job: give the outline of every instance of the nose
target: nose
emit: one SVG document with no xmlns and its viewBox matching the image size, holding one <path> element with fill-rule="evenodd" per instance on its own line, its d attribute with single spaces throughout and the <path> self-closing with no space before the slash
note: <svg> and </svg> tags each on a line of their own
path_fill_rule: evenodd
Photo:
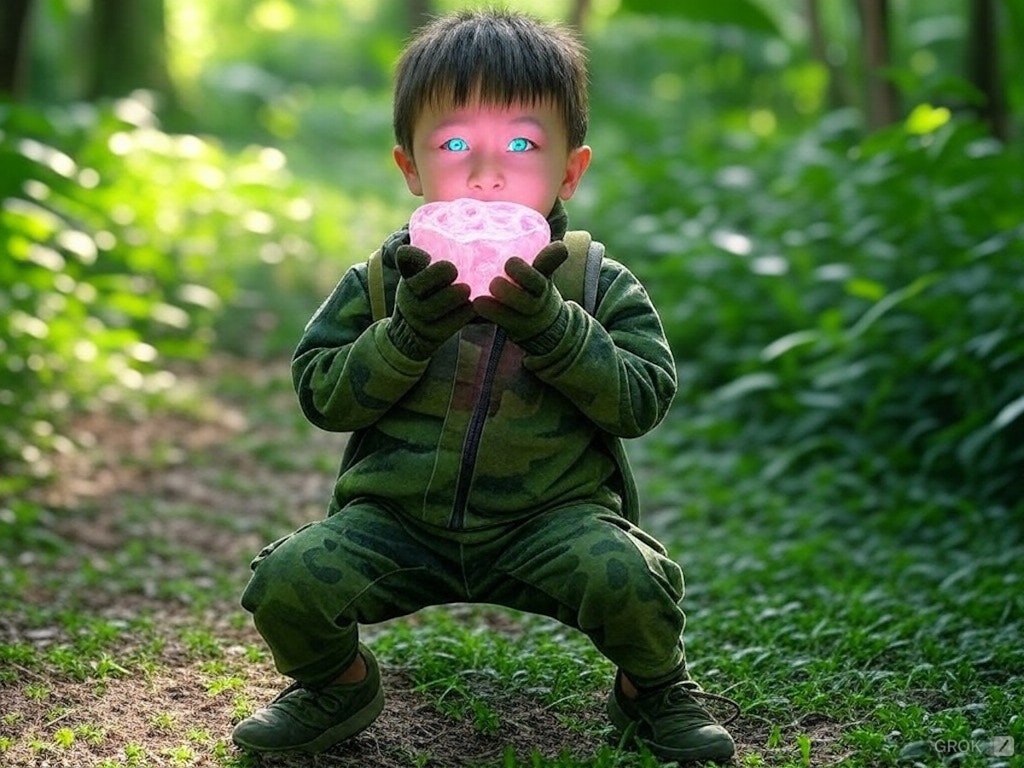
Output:
<svg viewBox="0 0 1024 768">
<path fill-rule="evenodd" d="M 485 193 L 498 191 L 504 188 L 505 180 L 501 164 L 498 159 L 488 154 L 478 157 L 472 167 L 468 183 L 472 190 Z"/>
</svg>

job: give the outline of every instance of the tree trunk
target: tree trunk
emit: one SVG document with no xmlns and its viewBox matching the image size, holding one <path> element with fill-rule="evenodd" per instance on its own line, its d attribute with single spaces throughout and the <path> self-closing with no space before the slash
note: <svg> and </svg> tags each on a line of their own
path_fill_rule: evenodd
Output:
<svg viewBox="0 0 1024 768">
<path fill-rule="evenodd" d="M 15 98 L 20 95 L 23 82 L 25 56 L 23 44 L 27 36 L 32 0 L 1 0 L 0 5 L 0 93 Z"/>
<path fill-rule="evenodd" d="M 815 57 L 825 68 L 828 74 L 827 105 L 830 109 L 840 108 L 850 103 L 845 86 L 844 76 L 842 70 L 833 64 L 828 52 L 828 44 L 820 15 L 819 0 L 805 0 L 805 14 L 808 26 L 812 50 Z"/>
<path fill-rule="evenodd" d="M 164 0 L 93 0 L 91 24 L 91 66 L 88 96 L 92 98 L 124 96 L 136 89 L 149 89 L 159 93 L 165 106 L 173 107 L 177 102 L 167 66 L 167 51 Z"/>
<path fill-rule="evenodd" d="M 857 6 L 861 23 L 864 61 L 866 76 L 867 111 L 868 124 L 871 129 L 877 129 L 895 122 L 899 113 L 898 95 L 894 86 L 884 75 L 884 71 L 890 64 L 890 46 L 888 0 L 858 0 Z"/>
<path fill-rule="evenodd" d="M 591 4 L 590 0 L 575 0 L 572 6 L 569 23 L 581 35 L 584 33 L 591 8 Z"/>
<path fill-rule="evenodd" d="M 999 65 L 997 11 L 993 0 L 972 0 L 970 7 L 969 31 L 966 67 L 969 79 L 984 94 L 984 102 L 978 109 L 979 115 L 989 123 L 991 133 L 997 138 L 1004 141 L 1008 139 L 1009 127 L 1006 98 Z"/>
</svg>

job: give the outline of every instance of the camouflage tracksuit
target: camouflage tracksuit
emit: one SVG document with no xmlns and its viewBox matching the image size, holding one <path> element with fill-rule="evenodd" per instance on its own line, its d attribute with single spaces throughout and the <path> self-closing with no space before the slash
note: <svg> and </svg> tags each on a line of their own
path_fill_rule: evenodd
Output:
<svg viewBox="0 0 1024 768">
<path fill-rule="evenodd" d="M 676 389 L 674 364 L 658 317 L 642 286 L 621 264 L 603 260 L 594 316 L 570 300 L 552 330 L 516 346 L 492 323 L 471 323 L 423 363 L 403 356 L 388 339 L 387 320 L 372 321 L 365 263 L 352 267 L 308 325 L 293 358 L 293 378 L 304 414 L 322 429 L 351 432 L 326 520 L 311 524 L 264 549 L 253 563 L 254 573 L 242 600 L 273 652 L 279 671 L 313 687 L 328 683 L 353 661 L 357 650 L 358 626 L 408 614 L 428 605 L 456 602 L 492 603 L 550 616 L 585 632 L 599 649 L 640 685 L 657 685 L 685 674 L 681 571 L 657 542 L 639 529 L 636 490 L 619 438 L 645 434 L 664 417 Z M 398 279 L 393 253 L 409 236 L 402 229 L 385 242 L 383 263 L 389 308 Z M 549 218 L 555 239 L 565 235 L 566 218 L 560 203 Z"/>
</svg>

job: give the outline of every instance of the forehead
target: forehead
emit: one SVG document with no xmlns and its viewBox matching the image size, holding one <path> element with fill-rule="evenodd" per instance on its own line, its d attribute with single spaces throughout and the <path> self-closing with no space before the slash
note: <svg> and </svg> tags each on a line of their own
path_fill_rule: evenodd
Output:
<svg viewBox="0 0 1024 768">
<path fill-rule="evenodd" d="M 417 116 L 416 125 L 417 131 L 424 129 L 431 130 L 450 125 L 464 125 L 476 123 L 497 124 L 534 124 L 539 128 L 548 131 L 563 130 L 561 111 L 549 100 L 525 102 L 519 101 L 508 103 L 487 102 L 476 99 L 460 105 L 448 100 L 423 105 Z"/>
</svg>

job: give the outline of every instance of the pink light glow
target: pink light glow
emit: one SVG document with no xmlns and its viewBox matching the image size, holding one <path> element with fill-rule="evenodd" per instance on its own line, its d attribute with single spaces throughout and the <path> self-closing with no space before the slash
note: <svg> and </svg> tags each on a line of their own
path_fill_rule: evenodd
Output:
<svg viewBox="0 0 1024 768">
<path fill-rule="evenodd" d="M 458 282 L 468 284 L 471 289 L 470 299 L 489 294 L 489 284 L 494 277 L 504 275 L 504 264 L 510 257 L 518 256 L 531 264 L 538 252 L 550 242 L 550 228 L 544 216 L 529 207 L 515 203 L 499 201 L 486 202 L 462 197 L 453 201 L 427 203 L 412 213 L 409 225 L 411 244 L 427 252 L 433 261 L 448 260 L 458 269 Z"/>
</svg>

